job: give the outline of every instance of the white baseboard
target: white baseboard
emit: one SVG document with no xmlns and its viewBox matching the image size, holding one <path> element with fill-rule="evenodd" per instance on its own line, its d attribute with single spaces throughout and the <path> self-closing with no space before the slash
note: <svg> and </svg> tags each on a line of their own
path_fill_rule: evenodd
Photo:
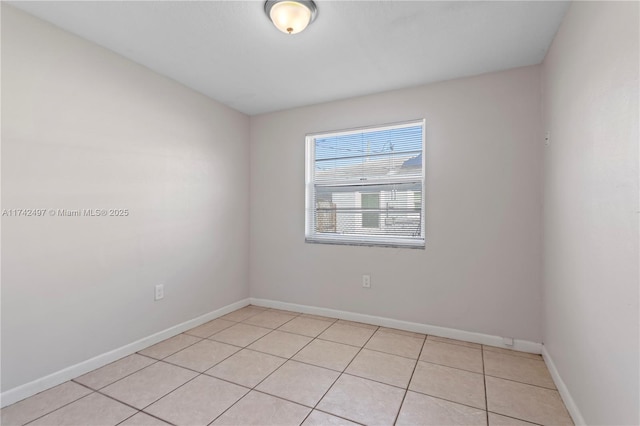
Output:
<svg viewBox="0 0 640 426">
<path fill-rule="evenodd" d="M 200 316 L 141 339 L 121 347 L 58 371 L 33 381 L 0 393 L 0 407 L 4 407 L 70 380 L 122 358 L 168 338 L 172 337 L 185 331 L 250 304 L 250 299 L 247 298 Z"/>
<path fill-rule="evenodd" d="M 503 345 L 502 337 L 450 328 L 411 322 L 382 317 L 324 308 L 257 298 L 250 298 L 250 303 L 253 305 L 331 317 L 409 331 L 454 339 L 531 353 L 542 354 L 542 344 L 524 340 L 514 340 L 514 346 Z"/>
<path fill-rule="evenodd" d="M 491 335 L 438 326 L 331 309 L 256 298 L 247 298 L 141 339 L 126 345 L 25 384 L 0 393 L 0 407 L 4 407 L 108 364 L 154 344 L 250 304 L 258 306 L 287 310 L 342 319 L 437 336 L 537 354 L 545 354 L 542 344 L 524 340 L 514 340 L 514 346 L 504 345 L 500 336 Z M 545 359 L 556 385 L 577 425 L 584 424 L 581 416 L 547 353 Z"/>
<path fill-rule="evenodd" d="M 569 413 L 575 425 L 578 426 L 587 425 L 581 413 L 571 395 L 566 385 L 562 379 L 552 358 L 543 344 L 542 351 L 542 355 L 552 378 Z"/>
</svg>

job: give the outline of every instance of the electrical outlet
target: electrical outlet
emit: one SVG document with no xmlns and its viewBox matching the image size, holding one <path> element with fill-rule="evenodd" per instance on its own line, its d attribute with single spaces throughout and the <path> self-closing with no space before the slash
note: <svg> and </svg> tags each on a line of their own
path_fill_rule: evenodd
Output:
<svg viewBox="0 0 640 426">
<path fill-rule="evenodd" d="M 370 288 L 371 286 L 371 284 L 370 275 L 362 275 L 362 287 L 365 288 Z"/>
<path fill-rule="evenodd" d="M 502 340 L 503 340 L 503 344 L 507 346 L 513 346 L 514 344 L 514 339 L 509 337 L 503 337 Z"/>
<path fill-rule="evenodd" d="M 155 296 L 154 300 L 156 301 L 160 300 L 164 298 L 164 285 L 162 284 L 160 284 L 155 286 Z"/>
</svg>

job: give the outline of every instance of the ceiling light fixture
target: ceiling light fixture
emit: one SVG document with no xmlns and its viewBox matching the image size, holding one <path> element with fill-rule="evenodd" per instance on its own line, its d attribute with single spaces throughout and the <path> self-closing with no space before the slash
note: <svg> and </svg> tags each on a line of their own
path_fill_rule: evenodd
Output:
<svg viewBox="0 0 640 426">
<path fill-rule="evenodd" d="M 315 4 L 312 0 L 266 0 L 264 7 L 265 12 L 276 27 L 281 31 L 288 34 L 295 34 L 304 30 L 310 23 L 314 21 L 317 15 L 317 8 Z"/>
</svg>

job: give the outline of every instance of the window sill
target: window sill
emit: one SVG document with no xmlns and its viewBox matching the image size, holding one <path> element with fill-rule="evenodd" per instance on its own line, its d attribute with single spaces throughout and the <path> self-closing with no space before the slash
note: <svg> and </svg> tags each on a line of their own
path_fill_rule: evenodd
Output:
<svg viewBox="0 0 640 426">
<path fill-rule="evenodd" d="M 334 238 L 319 238 L 305 237 L 305 243 L 317 244 L 338 245 L 360 246 L 371 247 L 395 248 L 418 249 L 424 250 L 426 245 L 424 239 L 408 241 L 392 241 L 388 240 L 384 241 L 377 241 L 373 240 L 365 241 L 358 241 L 350 239 Z"/>
</svg>

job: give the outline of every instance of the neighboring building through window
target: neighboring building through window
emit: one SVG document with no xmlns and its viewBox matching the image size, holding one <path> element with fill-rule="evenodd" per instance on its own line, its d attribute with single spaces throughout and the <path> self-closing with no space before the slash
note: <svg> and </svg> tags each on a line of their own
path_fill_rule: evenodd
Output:
<svg viewBox="0 0 640 426">
<path fill-rule="evenodd" d="M 423 195 L 424 175 L 423 163 L 424 133 L 424 120 L 412 122 L 352 130 L 309 135 L 306 139 L 306 241 L 326 243 L 418 247 L 424 247 L 424 199 Z"/>
<path fill-rule="evenodd" d="M 365 193 L 361 194 L 362 220 L 362 228 L 379 228 L 380 226 L 379 219 L 380 221 L 380 204 L 379 206 L 380 192 L 373 193 Z"/>
</svg>

